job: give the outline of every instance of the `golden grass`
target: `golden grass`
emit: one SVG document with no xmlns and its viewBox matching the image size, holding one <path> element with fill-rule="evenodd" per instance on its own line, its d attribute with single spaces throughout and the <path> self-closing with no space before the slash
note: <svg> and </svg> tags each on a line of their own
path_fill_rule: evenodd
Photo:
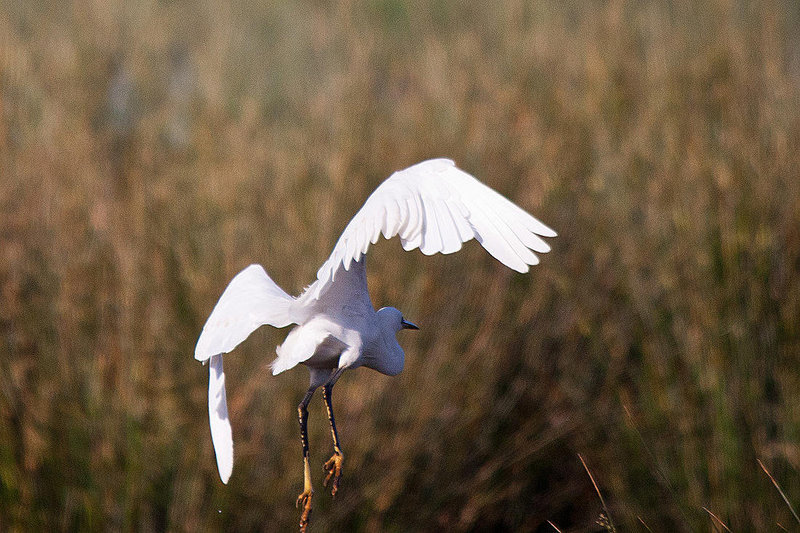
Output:
<svg viewBox="0 0 800 533">
<path fill-rule="evenodd" d="M 551 530 L 547 519 L 564 531 L 592 528 L 601 508 L 576 455 L 586 456 L 619 530 L 706 530 L 716 526 L 705 509 L 732 530 L 769 530 L 794 518 L 757 465 L 763 458 L 790 502 L 800 502 L 800 179 L 800 66 L 797 6 L 791 1 L 486 3 L 371 1 L 367 3 L 152 1 L 37 0 L 0 5 L 0 529 L 290 530 L 299 519 L 293 503 L 303 480 L 294 411 L 307 379 L 302 369 L 273 380 L 266 370 L 281 332 L 260 331 L 226 360 L 237 459 L 230 486 L 218 482 L 207 424 L 205 370 L 191 356 L 201 325 L 230 277 L 251 262 L 261 262 L 281 286 L 294 293 L 310 282 L 349 217 L 388 173 L 428 157 L 447 156 L 560 231 L 552 252 L 528 276 L 517 275 L 497 264 L 474 243 L 452 258 L 400 254 L 397 242 L 380 243 L 370 255 L 370 282 L 375 305 L 395 304 L 424 329 L 405 338 L 407 369 L 393 380 L 359 370 L 340 381 L 333 399 L 348 463 L 335 504 L 317 491 L 314 531 Z M 321 464 L 331 452 L 324 413 L 317 398 L 310 413 L 311 459 Z"/>
</svg>

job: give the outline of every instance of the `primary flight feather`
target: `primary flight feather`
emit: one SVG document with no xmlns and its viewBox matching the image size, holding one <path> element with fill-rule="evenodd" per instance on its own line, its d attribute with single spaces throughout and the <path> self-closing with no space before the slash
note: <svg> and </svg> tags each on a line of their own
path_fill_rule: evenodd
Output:
<svg viewBox="0 0 800 533">
<path fill-rule="evenodd" d="M 251 265 L 235 276 L 223 293 L 205 324 L 195 350 L 196 360 L 210 361 L 209 396 L 209 414 L 212 437 L 221 479 L 226 484 L 231 474 L 233 462 L 233 442 L 226 402 L 222 355 L 231 351 L 256 329 L 265 324 L 280 328 L 293 324 L 297 325 L 277 349 L 278 358 L 272 364 L 273 375 L 303 363 L 310 369 L 310 386 L 298 408 L 304 459 L 304 490 L 298 498 L 298 506 L 302 505 L 301 530 L 305 530 L 311 509 L 312 490 L 308 460 L 308 445 L 306 429 L 307 406 L 315 390 L 322 385 L 334 443 L 334 454 L 325 466 L 328 474 L 324 483 L 332 482 L 332 494 L 338 490 L 343 458 L 336 431 L 331 402 L 331 389 L 344 370 L 364 366 L 392 376 L 399 373 L 404 366 L 404 353 L 394 336 L 402 329 L 418 329 L 391 306 L 375 311 L 368 294 L 363 257 L 381 235 L 388 239 L 398 236 L 405 250 L 419 249 L 424 255 L 456 253 L 464 243 L 474 238 L 495 258 L 521 274 L 540 261 L 536 253 L 547 253 L 551 248 L 541 237 L 555 237 L 556 233 L 512 202 L 457 167 L 449 159 L 433 159 L 394 173 L 373 192 L 343 231 L 330 256 L 317 272 L 317 280 L 295 299 L 283 291 L 259 265 Z"/>
</svg>

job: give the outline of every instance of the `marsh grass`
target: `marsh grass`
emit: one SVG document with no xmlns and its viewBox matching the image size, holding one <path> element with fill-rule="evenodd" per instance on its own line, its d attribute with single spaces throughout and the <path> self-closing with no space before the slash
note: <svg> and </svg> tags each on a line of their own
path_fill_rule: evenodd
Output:
<svg viewBox="0 0 800 533">
<path fill-rule="evenodd" d="M 206 370 L 191 358 L 196 336 L 227 281 L 248 263 L 259 262 L 291 293 L 309 283 L 347 221 L 374 187 L 392 171 L 429 157 L 447 156 L 560 231 L 553 250 L 528 276 L 508 272 L 473 243 L 453 258 L 400 254 L 397 242 L 381 242 L 370 255 L 370 283 L 375 305 L 396 304 L 423 329 L 405 338 L 407 369 L 392 380 L 360 369 L 342 380 L 333 399 L 347 460 L 343 487 L 334 503 L 318 489 L 313 524 L 315 531 L 552 530 L 547 519 L 564 531 L 592 529 L 602 506 L 576 455 L 586 457 L 618 530 L 690 531 L 717 528 L 706 508 L 734 531 L 767 531 L 792 522 L 791 511 L 756 463 L 761 458 L 792 503 L 800 502 L 800 179 L 800 64 L 800 9 L 789 1 L 484 3 L 375 1 L 347 3 L 41 0 L 0 4 L 0 530 L 292 530 L 298 519 L 293 503 L 302 482 L 295 409 L 308 379 L 302 369 L 273 380 L 266 369 L 282 333 L 261 330 L 226 360 L 237 459 L 230 486 L 218 481 L 207 425 Z M 317 398 L 310 411 L 311 459 L 320 466 L 331 452 L 324 412 Z"/>
</svg>

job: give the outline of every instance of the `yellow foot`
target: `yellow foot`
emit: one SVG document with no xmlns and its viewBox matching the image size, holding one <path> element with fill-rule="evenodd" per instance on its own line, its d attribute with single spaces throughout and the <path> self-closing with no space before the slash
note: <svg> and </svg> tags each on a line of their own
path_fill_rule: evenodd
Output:
<svg viewBox="0 0 800 533">
<path fill-rule="evenodd" d="M 301 533 L 306 533 L 307 527 L 309 523 L 310 514 L 312 510 L 312 503 L 313 490 L 307 489 L 297 497 L 296 507 L 300 508 L 302 506 L 303 511 L 301 515 L 300 524 L 300 529 Z"/>
<path fill-rule="evenodd" d="M 328 486 L 328 483 L 332 481 L 331 488 L 331 493 L 334 498 L 338 490 L 342 471 L 343 455 L 339 452 L 335 452 L 333 456 L 323 465 L 323 469 L 328 473 L 323 483 L 324 488 Z"/>
</svg>

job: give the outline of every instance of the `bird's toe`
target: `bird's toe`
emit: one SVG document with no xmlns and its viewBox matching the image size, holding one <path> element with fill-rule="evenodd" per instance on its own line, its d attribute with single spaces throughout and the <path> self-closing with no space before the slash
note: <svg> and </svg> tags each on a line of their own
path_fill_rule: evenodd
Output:
<svg viewBox="0 0 800 533">
<path fill-rule="evenodd" d="M 323 466 L 324 471 L 328 473 L 323 483 L 323 487 L 328 487 L 328 484 L 331 483 L 331 493 L 334 498 L 338 491 L 342 472 L 343 455 L 337 451 Z"/>
<path fill-rule="evenodd" d="M 300 529 L 301 533 L 305 533 L 307 529 L 312 508 L 312 503 L 313 490 L 308 489 L 299 495 L 297 499 L 296 505 L 298 508 L 302 508 L 302 512 L 300 522 Z"/>
</svg>

